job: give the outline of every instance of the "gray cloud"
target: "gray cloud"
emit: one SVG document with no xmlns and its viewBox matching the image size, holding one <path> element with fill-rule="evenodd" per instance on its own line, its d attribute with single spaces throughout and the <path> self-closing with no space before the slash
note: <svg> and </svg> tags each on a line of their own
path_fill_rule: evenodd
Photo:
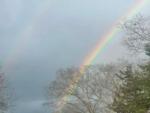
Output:
<svg viewBox="0 0 150 113">
<path fill-rule="evenodd" d="M 17 112 L 19 113 L 20 112 L 33 113 L 42 113 L 40 112 L 45 113 L 49 113 L 47 111 L 42 108 L 44 107 L 43 104 L 44 103 L 46 102 L 43 100 L 35 100 L 33 101 L 28 101 L 18 102 L 17 105 L 18 105 Z M 11 111 L 10 113 L 12 113 Z"/>
</svg>

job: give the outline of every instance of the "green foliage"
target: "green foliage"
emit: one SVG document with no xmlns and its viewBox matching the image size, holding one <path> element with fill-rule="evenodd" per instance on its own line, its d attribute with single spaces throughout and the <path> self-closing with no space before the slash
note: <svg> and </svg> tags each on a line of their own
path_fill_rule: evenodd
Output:
<svg viewBox="0 0 150 113">
<path fill-rule="evenodd" d="M 133 72 L 132 70 L 131 76 L 129 76 L 123 80 L 122 86 L 116 91 L 114 101 L 112 105 L 111 104 L 111 109 L 116 112 L 119 113 L 146 113 L 150 108 L 150 64 L 147 64 L 149 65 L 139 67 L 141 68 L 138 68 L 140 69 Z M 126 72 L 126 74 L 128 73 L 130 72 Z"/>
</svg>

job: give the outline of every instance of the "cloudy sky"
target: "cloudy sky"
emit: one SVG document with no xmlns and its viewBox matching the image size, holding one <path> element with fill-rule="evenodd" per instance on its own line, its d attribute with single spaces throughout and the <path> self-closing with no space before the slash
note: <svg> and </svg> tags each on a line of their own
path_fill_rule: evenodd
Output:
<svg viewBox="0 0 150 113">
<path fill-rule="evenodd" d="M 116 19 L 124 14 L 127 10 L 137 0 L 70 0 L 0 0 L 0 64 L 4 69 L 6 75 L 15 95 L 15 106 L 13 109 L 13 113 L 44 113 L 51 112 L 41 105 L 46 101 L 46 89 L 48 84 L 51 80 L 55 79 L 55 73 L 59 68 L 63 68 L 71 66 L 76 66 L 80 65 L 85 57 L 92 49 L 103 34 L 106 33 Z M 113 61 L 125 55 L 125 49 L 120 45 L 121 35 L 120 33 L 112 42 L 103 53 L 97 58 L 96 63 L 104 63 Z M 142 9 L 141 13 L 145 15 L 149 15 L 148 12 L 150 9 L 150 4 L 148 4 Z"/>
</svg>

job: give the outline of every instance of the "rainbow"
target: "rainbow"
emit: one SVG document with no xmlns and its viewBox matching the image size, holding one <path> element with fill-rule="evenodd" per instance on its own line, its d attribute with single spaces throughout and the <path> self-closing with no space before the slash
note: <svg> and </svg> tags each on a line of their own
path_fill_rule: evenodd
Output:
<svg viewBox="0 0 150 113">
<path fill-rule="evenodd" d="M 144 6 L 146 4 L 150 1 L 148 0 L 137 0 L 134 2 L 136 3 L 132 5 L 125 14 L 117 19 L 118 20 L 114 22 L 112 26 L 107 33 L 102 36 L 96 45 L 92 50 L 86 57 L 83 61 L 80 66 L 80 72 L 82 73 L 86 70 L 85 69 L 84 67 L 93 63 L 96 58 L 112 41 L 115 38 L 116 34 L 120 32 L 120 29 L 117 28 L 116 25 L 125 19 L 131 18 L 139 12 Z M 8 56 L 5 60 L 2 65 L 2 71 L 7 71 L 15 61 L 23 49 L 27 46 L 28 42 L 30 42 L 30 39 L 32 35 L 33 29 L 36 28 L 36 24 L 40 21 L 40 17 L 42 17 L 41 15 L 46 14 L 48 10 L 48 7 L 51 7 L 46 5 L 53 5 L 51 4 L 46 2 L 46 3 L 41 5 L 39 8 L 38 14 L 35 14 L 34 18 L 31 21 L 19 35 L 18 37 L 18 41 L 14 46 L 12 49 L 12 50 Z M 76 87 L 77 84 L 80 79 L 84 74 L 82 74 L 81 75 L 74 78 L 70 84 L 69 87 L 66 88 L 66 92 L 71 89 L 73 91 Z M 66 101 L 70 99 L 69 98 L 70 93 L 67 93 L 66 95 L 59 100 L 58 104 L 59 110 L 61 110 L 65 104 Z M 41 11 L 39 10 L 44 9 Z M 49 1 L 50 3 L 50 0 Z M 40 11 L 40 14 L 39 13 Z"/>
<path fill-rule="evenodd" d="M 6 72 L 10 69 L 12 68 L 12 66 L 16 60 L 17 60 L 19 55 L 21 54 L 23 49 L 24 49 L 29 45 L 27 44 L 31 41 L 32 35 L 32 34 L 36 28 L 37 23 L 40 21 L 41 17 L 44 17 L 42 16 L 47 14 L 49 10 L 48 10 L 50 6 L 52 7 L 54 3 L 55 5 L 55 1 L 51 1 L 49 0 L 39 5 L 37 9 L 38 9 L 33 16 L 33 17 L 20 33 L 19 33 L 17 37 L 18 39 L 17 41 L 12 48 L 7 56 L 1 64 L 2 66 L 1 71 Z"/>
<path fill-rule="evenodd" d="M 127 19 L 131 18 L 137 14 L 144 6 L 145 5 L 147 4 L 149 0 L 137 0 L 126 12 L 125 14 L 117 19 L 109 30 L 108 32 L 101 37 L 100 38 L 100 39 L 96 45 L 93 49 L 89 54 L 89 56 L 88 54 L 82 63 L 81 62 L 80 69 L 81 75 L 75 77 L 71 82 L 69 86 L 69 87 L 66 88 L 66 92 L 70 92 L 65 95 L 65 96 L 61 98 L 57 104 L 58 109 L 59 107 L 60 112 L 61 110 L 65 105 L 66 101 L 69 101 L 69 97 L 70 95 L 76 87 L 78 83 L 78 82 L 82 76 L 84 76 L 85 67 L 92 64 L 98 55 L 104 51 L 104 50 L 107 46 L 108 45 L 110 44 L 117 34 L 118 33 L 120 32 L 120 28 L 119 30 L 116 26 L 117 25 L 121 22 L 126 20 Z M 69 91 L 71 90 L 72 92 Z"/>
</svg>

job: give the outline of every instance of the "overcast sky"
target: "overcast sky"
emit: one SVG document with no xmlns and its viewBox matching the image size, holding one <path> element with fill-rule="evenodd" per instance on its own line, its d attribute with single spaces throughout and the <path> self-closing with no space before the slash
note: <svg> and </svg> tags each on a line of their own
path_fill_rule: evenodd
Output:
<svg viewBox="0 0 150 113">
<path fill-rule="evenodd" d="M 124 14 L 129 7 L 133 4 L 135 0 L 0 0 L 0 61 L 2 66 L 11 65 L 5 72 L 9 81 L 9 83 L 14 90 L 15 96 L 17 98 L 15 101 L 14 113 L 46 113 L 45 108 L 41 105 L 45 102 L 46 95 L 45 97 L 46 88 L 51 80 L 55 79 L 55 73 L 58 69 L 67 67 L 72 66 L 76 66 L 80 65 L 85 57 L 91 50 L 103 34 L 106 33 L 116 19 Z M 101 55 L 97 59 L 94 63 L 104 63 L 113 61 L 123 56 L 124 56 L 125 50 L 124 48 L 120 46 L 121 35 L 118 35 Z M 147 15 L 149 10 L 150 4 L 147 4 L 140 13 Z"/>
</svg>

